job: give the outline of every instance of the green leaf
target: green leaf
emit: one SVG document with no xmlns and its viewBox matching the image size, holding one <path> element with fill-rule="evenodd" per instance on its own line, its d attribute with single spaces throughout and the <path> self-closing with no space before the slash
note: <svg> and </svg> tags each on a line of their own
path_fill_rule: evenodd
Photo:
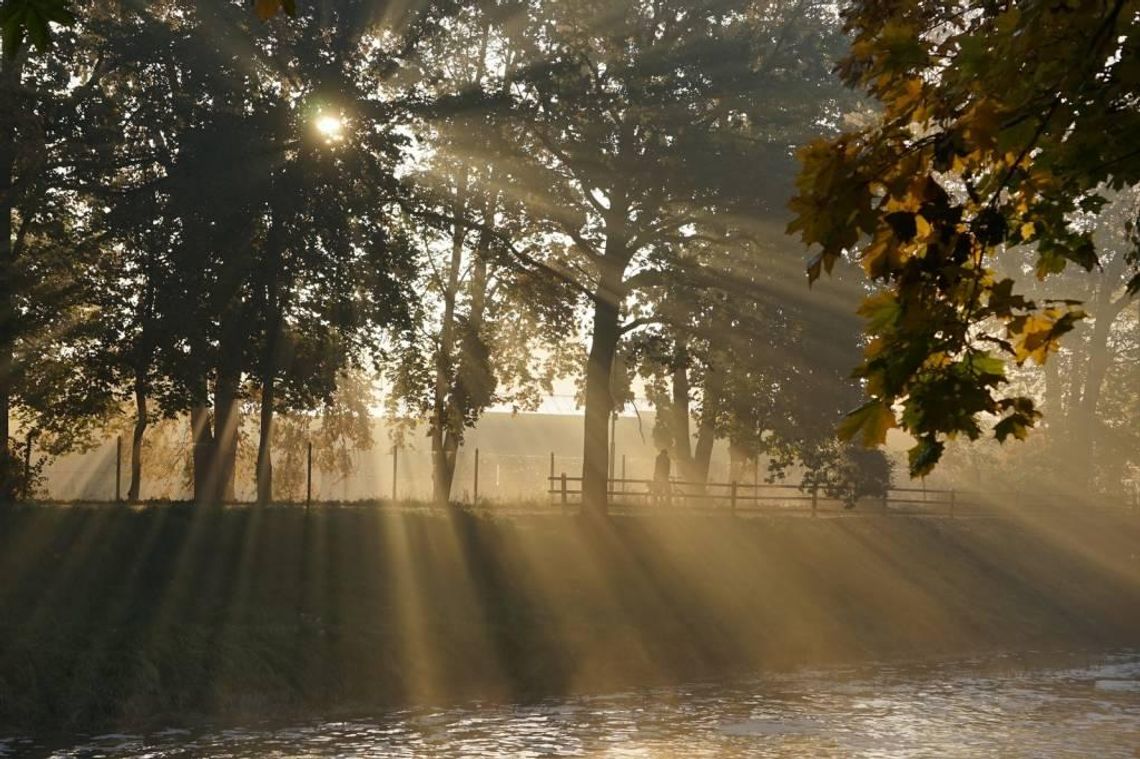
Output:
<svg viewBox="0 0 1140 759">
<path fill-rule="evenodd" d="M 1004 442 L 1007 438 L 1011 436 L 1018 440 L 1024 440 L 1028 435 L 1028 420 L 1020 414 L 1014 414 L 1001 420 L 994 428 L 994 433 L 999 442 Z"/>
<path fill-rule="evenodd" d="M 11 60 L 22 48 L 26 39 L 42 52 L 46 51 L 50 45 L 52 37 L 51 23 L 69 26 L 76 22 L 76 18 L 70 9 L 70 0 L 6 0 L 0 10 L 0 23 L 5 57 Z"/>
<path fill-rule="evenodd" d="M 924 439 L 908 451 L 908 460 L 911 477 L 920 477 L 929 474 L 940 459 L 944 449 L 944 443 L 931 439 Z"/>
<path fill-rule="evenodd" d="M 975 374 L 993 377 L 1004 377 L 1005 373 L 1005 364 L 1002 359 L 988 352 L 978 352 L 970 354 L 968 361 L 970 368 Z"/>
</svg>

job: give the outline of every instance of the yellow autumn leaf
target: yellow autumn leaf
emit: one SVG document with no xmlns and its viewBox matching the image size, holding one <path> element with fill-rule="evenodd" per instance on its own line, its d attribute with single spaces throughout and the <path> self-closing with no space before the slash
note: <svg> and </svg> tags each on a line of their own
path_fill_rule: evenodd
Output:
<svg viewBox="0 0 1140 759">
<path fill-rule="evenodd" d="M 1046 361 L 1049 353 L 1057 350 L 1057 342 L 1054 338 L 1053 333 L 1057 320 L 1064 314 L 1060 309 L 1050 308 L 1028 316 L 1020 330 L 1014 336 L 1015 358 L 1019 364 L 1030 359 L 1042 366 Z"/>
<path fill-rule="evenodd" d="M 931 369 L 935 369 L 942 368 L 949 365 L 951 361 L 950 357 L 944 352 L 939 351 L 930 354 L 923 363 L 924 367 Z"/>
<path fill-rule="evenodd" d="M 875 337 L 868 342 L 864 349 L 864 356 L 868 359 L 872 359 L 882 354 L 887 346 L 886 340 L 882 337 Z"/>
<path fill-rule="evenodd" d="M 885 443 L 887 432 L 897 424 L 894 414 L 887 404 L 877 401 L 872 401 L 850 413 L 843 419 L 838 428 L 837 433 L 841 440 L 851 440 L 859 433 L 863 445 L 869 448 L 878 446 Z"/>
<path fill-rule="evenodd" d="M 915 218 L 917 233 L 917 237 L 921 239 L 925 239 L 929 237 L 932 231 L 932 228 L 928 221 L 919 213 Z"/>
<path fill-rule="evenodd" d="M 885 262 L 888 252 L 888 247 L 892 239 L 889 234 L 880 234 L 863 250 L 862 265 L 869 276 L 875 277 L 883 273 L 885 268 Z"/>
</svg>

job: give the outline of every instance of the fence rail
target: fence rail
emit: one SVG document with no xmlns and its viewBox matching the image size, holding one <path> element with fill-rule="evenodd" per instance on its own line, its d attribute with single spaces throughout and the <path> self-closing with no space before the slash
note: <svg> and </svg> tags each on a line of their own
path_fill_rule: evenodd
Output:
<svg viewBox="0 0 1140 759">
<path fill-rule="evenodd" d="M 627 477 L 627 456 L 613 456 L 607 490 L 612 507 L 631 510 L 676 507 L 694 510 L 763 513 L 802 513 L 839 512 L 856 502 L 859 512 L 948 516 L 997 514 L 1011 507 L 1025 511 L 1040 507 L 1071 507 L 1074 502 L 1140 513 L 1140 487 L 1129 493 L 1096 493 L 1000 491 L 903 486 L 890 488 L 883 494 L 853 499 L 796 484 L 761 482 L 758 462 L 744 480 L 698 482 L 671 478 L 666 488 L 660 490 L 652 479 Z M 470 460 L 456 471 L 455 487 L 459 487 L 460 502 L 510 509 L 512 502 L 540 509 L 543 498 L 564 510 L 581 503 L 581 476 L 566 475 L 567 467 L 577 470 L 582 461 L 576 457 L 539 454 L 523 456 L 527 461 L 515 470 L 525 471 L 525 487 L 511 486 L 509 493 L 499 486 L 500 454 L 490 453 L 489 478 L 481 477 L 480 463 L 488 463 L 476 446 Z M 315 465 L 313 444 L 307 440 L 302 454 L 300 487 L 289 494 L 279 493 L 275 503 L 380 504 L 387 496 L 393 504 L 399 497 L 411 501 L 424 498 L 422 461 L 418 480 L 414 464 L 408 465 L 402 446 L 394 446 L 373 458 L 373 467 L 390 456 L 390 480 L 373 477 L 372 488 L 331 497 Z M 104 444 L 79 479 L 95 485 L 78 494 L 25 494 L 25 500 L 49 503 L 122 503 L 126 448 L 121 436 Z M 25 482 L 31 482 L 32 442 L 27 441 L 23 458 Z M 535 463 L 548 457 L 550 474 L 545 478 Z M 148 500 L 177 500 L 178 496 L 162 495 Z M 70 471 L 63 479 L 74 479 L 77 471 Z"/>
<path fill-rule="evenodd" d="M 1066 495 L 1010 491 L 1006 492 L 904 487 L 891 487 L 882 495 L 855 497 L 791 484 L 744 482 L 700 482 L 671 479 L 666 483 L 636 478 L 609 478 L 607 488 L 610 505 L 620 508 L 663 508 L 682 507 L 687 509 L 761 513 L 809 513 L 814 516 L 822 512 L 845 511 L 858 504 L 860 510 L 900 515 L 957 516 L 997 515 L 999 503 L 1021 508 L 1064 506 L 1072 502 Z M 563 474 L 548 476 L 550 501 L 564 509 L 581 503 L 583 477 Z M 1097 494 L 1090 500 L 1102 506 L 1140 512 L 1140 494 L 1132 495 Z"/>
</svg>

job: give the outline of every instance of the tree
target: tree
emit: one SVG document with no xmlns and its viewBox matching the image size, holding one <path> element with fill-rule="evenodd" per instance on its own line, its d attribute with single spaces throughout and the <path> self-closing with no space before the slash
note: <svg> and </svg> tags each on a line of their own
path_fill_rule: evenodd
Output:
<svg viewBox="0 0 1140 759">
<path fill-rule="evenodd" d="M 718 219 L 745 217 L 772 196 L 788 149 L 777 126 L 800 116 L 804 82 L 811 87 L 826 78 L 812 68 L 824 60 L 804 52 L 828 37 L 817 35 L 827 11 L 809 2 L 761 4 L 741 0 L 694 3 L 668 0 L 631 0 L 619 2 L 565 2 L 550 0 L 537 5 L 525 33 L 533 48 L 511 91 L 518 128 L 518 171 L 530 214 L 567 247 L 558 261 L 561 271 L 590 303 L 591 332 L 584 393 L 583 503 L 592 514 L 605 512 L 609 419 L 615 403 L 611 390 L 615 358 L 623 332 L 622 314 L 630 298 L 649 276 L 638 279 L 640 263 L 655 249 L 678 244 L 702 232 L 716 234 Z M 745 157 L 771 175 L 759 184 L 741 170 Z"/>
<path fill-rule="evenodd" d="M 1038 278 L 1054 274 L 1073 263 L 1090 270 L 1103 264 L 1090 220 L 1112 193 L 1140 182 L 1140 153 L 1137 149 L 1140 19 L 1129 1 L 1027 2 L 960 5 L 908 0 L 894 3 L 854 2 L 844 14 L 853 47 L 839 69 L 846 82 L 871 94 L 883 107 L 875 123 L 805 147 L 790 230 L 822 248 L 808 270 L 813 280 L 846 253 L 856 254 L 871 279 L 885 286 L 862 305 L 869 342 L 859 371 L 870 399 L 841 426 L 841 434 L 881 444 L 889 428 L 899 425 L 918 440 L 910 452 L 910 474 L 922 476 L 936 466 L 949 436 L 980 437 L 988 424 L 995 439 L 1024 438 L 1041 414 L 1031 397 L 1011 391 L 1005 361 L 1043 363 L 1085 314 L 1073 299 L 1031 299 L 1016 291 L 1013 277 L 999 275 L 997 263 L 1021 246 L 1032 248 Z M 1129 294 L 1139 290 L 1135 212 L 1122 226 L 1128 239 Z"/>
<path fill-rule="evenodd" d="M 195 494 L 203 503 L 232 498 L 242 408 L 255 397 L 260 407 L 257 478 L 259 501 L 268 501 L 272 492 L 271 442 L 274 411 L 309 410 L 329 404 L 342 371 L 379 357 L 384 329 L 406 324 L 410 257 L 398 217 L 403 188 L 395 175 L 405 138 L 396 133 L 398 103 L 376 97 L 377 76 L 388 74 L 407 40 L 423 32 L 419 17 L 392 20 L 403 33 L 390 47 L 370 45 L 386 31 L 375 26 L 367 4 L 314 5 L 310 12 L 270 33 L 250 34 L 233 6 L 206 3 L 174 20 L 160 10 L 135 15 L 135 34 L 120 37 L 114 50 L 132 63 L 114 89 L 131 104 L 123 124 L 133 143 L 152 146 L 149 163 L 117 178 L 122 189 L 103 220 L 129 260 L 126 268 L 111 266 L 104 284 L 118 306 L 107 318 L 125 328 L 123 362 L 135 376 L 136 441 L 145 429 L 148 395 L 161 385 L 160 412 L 168 417 L 190 412 L 193 441 Z M 145 214 L 133 209 L 145 194 Z"/>
<path fill-rule="evenodd" d="M 741 237 L 728 244 L 689 244 L 683 253 L 663 257 L 653 265 L 669 267 L 658 285 L 643 290 L 645 310 L 656 324 L 638 332 L 630 342 L 641 371 L 649 376 L 648 394 L 658 410 L 656 436 L 671 448 L 685 480 L 705 481 L 714 440 L 728 440 L 733 479 L 746 479 L 745 462 L 767 458 L 769 478 L 783 477 L 793 465 L 805 470 L 804 481 L 826 481 L 834 491 L 850 481 L 850 451 L 834 445 L 834 429 L 844 411 L 859 395 L 859 385 L 849 377 L 849 368 L 858 357 L 858 321 L 852 312 L 862 290 L 851 276 L 840 276 L 827 287 L 828 308 L 822 309 L 790 286 L 801 259 L 773 229 L 764 241 Z M 696 434 L 690 434 L 690 416 L 696 416 Z"/>
<path fill-rule="evenodd" d="M 516 11 L 514 3 L 477 3 L 464 6 L 447 20 L 446 33 L 435 35 L 418 49 L 424 103 L 413 122 L 422 155 L 409 159 L 415 194 L 408 199 L 409 213 L 416 219 L 422 260 L 419 290 L 424 303 L 415 331 L 408 335 L 393 372 L 394 388 L 389 397 L 390 406 L 413 425 L 426 418 L 432 457 L 433 498 L 439 503 L 449 502 L 459 448 L 466 432 L 492 404 L 524 408 L 537 406 L 542 389 L 549 392 L 567 346 L 563 336 L 573 328 L 573 307 L 563 284 L 541 268 L 543 239 L 509 189 L 517 180 L 509 161 L 492 159 L 506 155 L 512 134 L 508 126 L 506 96 L 518 66 L 521 41 L 512 23 Z"/>
<path fill-rule="evenodd" d="M 99 175 L 108 158 L 104 150 L 115 131 L 114 114 L 101 97 L 99 83 L 107 68 L 98 51 L 98 38 L 70 33 L 61 38 L 55 55 L 32 59 L 24 51 L 16 55 L 6 39 L 0 62 L 0 502 L 10 501 L 28 489 L 21 484 L 23 459 L 14 449 L 13 431 L 20 427 L 27 441 L 35 435 L 39 450 L 55 454 L 84 444 L 93 425 L 113 404 L 112 376 L 102 355 L 97 325 L 87 318 L 92 295 L 90 273 L 96 256 L 98 233 L 88 216 L 75 211 L 87 190 L 82 177 Z"/>
<path fill-rule="evenodd" d="M 48 50 L 53 40 L 53 26 L 73 27 L 77 22 L 70 0 L 5 0 L 0 6 L 0 37 L 3 43 L 3 56 L 14 60 L 25 48 L 29 41 L 41 54 Z M 296 0 L 253 0 L 253 10 L 261 20 L 267 20 L 280 13 L 292 16 L 296 15 Z"/>
</svg>

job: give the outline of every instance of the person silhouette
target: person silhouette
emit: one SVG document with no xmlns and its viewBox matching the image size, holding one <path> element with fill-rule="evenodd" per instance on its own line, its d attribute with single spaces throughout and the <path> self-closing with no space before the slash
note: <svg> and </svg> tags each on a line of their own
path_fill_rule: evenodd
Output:
<svg viewBox="0 0 1140 759">
<path fill-rule="evenodd" d="M 654 475 L 653 480 L 653 491 L 655 495 L 655 502 L 659 504 L 664 503 L 668 504 L 669 498 L 671 462 L 667 449 L 661 449 L 655 461 Z"/>
</svg>

